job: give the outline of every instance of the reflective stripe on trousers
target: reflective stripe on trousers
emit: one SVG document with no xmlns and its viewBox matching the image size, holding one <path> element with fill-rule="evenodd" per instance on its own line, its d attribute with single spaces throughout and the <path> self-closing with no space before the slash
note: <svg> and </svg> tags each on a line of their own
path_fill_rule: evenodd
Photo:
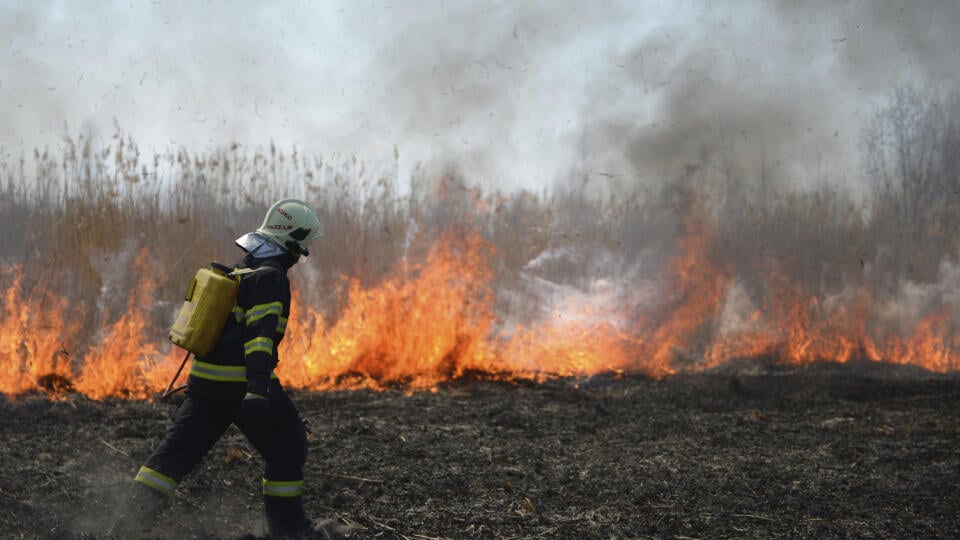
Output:
<svg viewBox="0 0 960 540">
<path fill-rule="evenodd" d="M 172 494 L 174 490 L 177 486 L 177 482 L 170 478 L 148 467 L 142 466 L 135 477 L 134 480 L 142 483 L 156 490 L 168 495 Z"/>
<path fill-rule="evenodd" d="M 263 478 L 263 495 L 275 497 L 297 497 L 302 495 L 303 489 L 303 480 L 289 481 L 274 481 Z"/>
</svg>

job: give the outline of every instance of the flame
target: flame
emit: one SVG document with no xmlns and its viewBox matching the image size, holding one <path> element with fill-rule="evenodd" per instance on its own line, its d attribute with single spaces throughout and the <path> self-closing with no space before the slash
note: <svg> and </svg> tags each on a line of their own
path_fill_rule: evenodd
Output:
<svg viewBox="0 0 960 540">
<path fill-rule="evenodd" d="M 69 352 L 64 345 L 79 329 L 79 322 L 68 324 L 63 315 L 67 306 L 66 300 L 46 291 L 40 286 L 34 287 L 29 295 L 23 289 L 23 273 L 19 267 L 2 268 L 3 279 L 12 281 L 3 294 L 4 303 L 0 315 L 0 392 L 15 395 L 38 388 L 56 391 L 65 389 L 71 379 Z"/>
<path fill-rule="evenodd" d="M 494 320 L 490 282 L 492 274 L 485 262 L 493 258 L 493 247 L 478 236 L 447 233 L 429 252 L 423 265 L 404 263 L 397 274 L 377 287 L 365 290 L 357 280 L 347 280 L 349 305 L 336 324 L 327 328 L 320 314 L 308 307 L 306 319 L 297 318 L 288 325 L 287 338 L 281 346 L 281 364 L 277 371 L 288 384 L 303 388 L 318 389 L 352 383 L 375 388 L 399 384 L 415 389 L 429 388 L 441 381 L 461 377 L 471 370 L 495 372 L 506 368 L 497 359 L 489 337 Z"/>
<path fill-rule="evenodd" d="M 891 337 L 886 346 L 887 353 L 886 358 L 895 363 L 907 365 L 917 365 L 935 372 L 945 372 L 957 370 L 960 365 L 957 352 L 960 348 L 960 338 L 956 334 L 950 322 L 950 314 L 946 308 L 942 308 L 930 314 L 919 321 L 912 336 L 906 339 Z"/>
<path fill-rule="evenodd" d="M 153 305 L 156 280 L 144 280 L 134 291 L 127 303 L 125 309 L 114 322 L 106 322 L 112 314 L 108 309 L 104 314 L 105 322 L 98 340 L 99 346 L 84 356 L 81 363 L 76 386 L 79 391 L 94 399 L 116 397 L 146 399 L 172 375 L 176 354 L 174 350 L 164 358 L 149 321 L 149 313 Z M 137 269 L 134 275 L 149 276 L 157 271 L 148 265 L 149 251 L 142 248 L 134 264 Z"/>
<path fill-rule="evenodd" d="M 656 374 L 674 374 L 681 367 L 677 365 L 677 358 L 696 351 L 698 344 L 705 342 L 705 326 L 715 320 L 722 307 L 723 291 L 732 279 L 729 275 L 729 270 L 715 263 L 707 255 L 710 241 L 706 220 L 687 217 L 685 231 L 678 242 L 678 254 L 664 273 L 667 277 L 666 295 L 660 305 L 644 318 L 637 330 L 638 335 L 651 335 L 645 344 L 644 356 L 650 358 Z M 693 206 L 699 206 L 701 201 L 692 201 Z"/>
<path fill-rule="evenodd" d="M 522 325 L 505 323 L 495 311 L 494 271 L 497 250 L 477 233 L 459 229 L 446 232 L 421 260 L 403 260 L 384 281 L 370 286 L 350 277 L 343 277 L 344 310 L 333 324 L 326 321 L 317 306 L 294 304 L 277 372 L 288 387 L 307 389 L 353 388 L 430 390 L 447 381 L 477 377 L 506 379 L 554 377 L 636 372 L 656 377 L 711 368 L 738 358 L 766 358 L 792 365 L 819 361 L 884 361 L 944 372 L 959 370 L 958 337 L 948 302 L 920 318 L 906 332 L 877 317 L 875 294 L 868 283 L 834 296 L 812 295 L 775 268 L 766 269 L 758 301 L 741 291 L 733 267 L 711 252 L 713 224 L 707 218 L 687 219 L 674 256 L 668 260 L 641 301 L 622 292 L 615 280 L 597 280 L 591 290 L 569 294 L 546 306 L 547 317 Z M 2 268 L 4 305 L 0 311 L 0 392 L 13 396 L 39 390 L 52 394 L 74 390 L 97 400 L 113 397 L 148 400 L 167 386 L 184 353 L 164 341 L 165 329 L 150 321 L 159 280 L 144 249 L 135 260 L 138 276 L 155 276 L 138 283 L 123 307 L 101 310 L 99 331 L 86 351 L 71 355 L 70 344 L 82 341 L 80 331 L 85 309 L 36 285 L 28 288 L 19 267 Z"/>
<path fill-rule="evenodd" d="M 715 366 L 736 358 L 764 357 L 775 358 L 784 363 L 797 365 L 820 361 L 843 363 L 854 361 L 884 361 L 897 364 L 918 366 L 933 372 L 947 372 L 960 369 L 960 357 L 956 353 L 960 342 L 950 326 L 950 314 L 945 307 L 919 318 L 910 337 L 900 337 L 895 330 L 878 325 L 871 331 L 870 318 L 875 309 L 872 292 L 868 286 L 859 287 L 852 295 L 852 300 L 832 307 L 816 297 L 805 295 L 795 286 L 780 276 L 770 276 L 767 281 L 776 285 L 763 310 L 756 311 L 751 318 L 755 328 L 722 336 L 707 354 L 708 365 Z"/>
</svg>

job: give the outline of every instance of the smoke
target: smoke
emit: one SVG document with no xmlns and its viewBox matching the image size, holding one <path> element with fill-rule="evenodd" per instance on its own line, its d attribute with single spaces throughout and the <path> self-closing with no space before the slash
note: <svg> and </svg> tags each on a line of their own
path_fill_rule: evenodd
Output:
<svg viewBox="0 0 960 540">
<path fill-rule="evenodd" d="M 210 460 L 222 460 L 231 449 L 241 448 L 252 456 L 256 452 L 246 441 L 238 429 L 231 427 L 200 464 L 184 480 L 177 492 L 166 499 L 153 499 L 132 481 L 141 462 L 117 450 L 104 455 L 103 436 L 95 435 L 99 440 L 88 440 L 91 447 L 82 449 L 82 464 L 71 462 L 83 480 L 84 500 L 80 506 L 60 507 L 54 513 L 64 528 L 61 532 L 77 538 L 122 538 L 134 534 L 136 538 L 179 538 L 192 537 L 215 538 L 263 537 L 266 529 L 258 483 L 263 469 L 260 456 L 235 462 L 231 470 L 236 476 L 227 481 L 211 473 L 203 464 Z M 149 429 L 161 428 L 157 434 L 162 436 L 162 423 L 136 418 L 143 410 L 135 409 L 121 413 L 130 417 L 114 418 L 119 432 L 136 428 L 141 421 L 149 424 Z M 215 499 L 199 500 L 189 492 L 193 484 L 215 484 L 221 487 Z M 130 443 L 122 436 L 117 436 L 121 444 Z M 148 444 L 155 440 L 148 436 Z M 142 454 L 144 447 L 136 452 Z"/>
<path fill-rule="evenodd" d="M 611 0 L 603 2 L 423 2 L 400 6 L 385 2 L 270 6 L 261 3 L 201 4 L 173 1 L 127 4 L 22 3 L 0 7 L 4 62 L 0 62 L 0 146 L 9 152 L 57 144 L 65 128 L 111 132 L 114 121 L 140 143 L 157 151 L 177 145 L 199 151 L 231 144 L 297 146 L 307 152 L 355 154 L 375 167 L 398 167 L 404 175 L 416 167 L 445 167 L 454 162 L 470 182 L 499 189 L 537 188 L 586 178 L 592 190 L 606 192 L 672 177 L 688 165 L 707 164 L 747 174 L 762 166 L 802 180 L 851 182 L 860 127 L 872 108 L 893 88 L 908 81 L 919 86 L 955 84 L 960 37 L 953 30 L 960 21 L 960 6 L 948 0 L 927 0 L 906 5 L 896 1 L 640 2 Z"/>
<path fill-rule="evenodd" d="M 948 316 L 950 321 L 956 320 L 960 303 L 960 265 L 955 261 L 945 260 L 940 263 L 938 280 L 931 283 L 920 283 L 910 280 L 901 281 L 894 295 L 879 307 L 877 319 L 905 336 L 915 332 L 918 321 L 931 314 L 943 312 Z"/>
<path fill-rule="evenodd" d="M 643 253 L 635 260 L 629 260 L 621 254 L 600 250 L 592 254 L 563 247 L 540 252 L 521 269 L 515 290 L 502 290 L 497 292 L 504 300 L 509 317 L 503 321 L 503 335 L 508 335 L 517 328 L 529 324 L 530 320 L 545 322 L 550 327 L 592 327 L 604 325 L 627 331 L 631 311 L 654 302 L 659 289 L 655 280 L 645 275 L 653 273 L 650 253 Z"/>
<path fill-rule="evenodd" d="M 858 140 L 862 126 L 894 88 L 907 83 L 930 87 L 956 82 L 959 40 L 953 29 L 960 18 L 960 6 L 950 2 L 921 2 L 905 7 L 899 2 L 783 2 L 750 3 L 750 9 L 738 1 L 699 7 L 645 35 L 623 55 L 607 64 L 606 84 L 593 86 L 581 114 L 590 155 L 598 155 L 609 162 L 599 170 L 616 169 L 622 157 L 629 163 L 640 182 L 674 177 L 690 165 L 715 165 L 726 175 L 756 178 L 772 171 L 794 183 L 827 182 L 834 186 L 855 181 Z"/>
</svg>

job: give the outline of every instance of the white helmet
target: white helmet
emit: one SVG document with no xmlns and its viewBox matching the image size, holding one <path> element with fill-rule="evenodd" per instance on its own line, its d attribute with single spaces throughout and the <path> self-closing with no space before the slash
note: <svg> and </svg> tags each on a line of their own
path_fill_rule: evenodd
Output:
<svg viewBox="0 0 960 540">
<path fill-rule="evenodd" d="M 324 235 L 320 223 L 315 213 L 306 203 L 298 199 L 282 199 L 274 204 L 267 212 L 263 222 L 256 232 L 266 237 L 287 251 L 297 255 L 309 255 L 308 246 L 313 240 Z"/>
</svg>

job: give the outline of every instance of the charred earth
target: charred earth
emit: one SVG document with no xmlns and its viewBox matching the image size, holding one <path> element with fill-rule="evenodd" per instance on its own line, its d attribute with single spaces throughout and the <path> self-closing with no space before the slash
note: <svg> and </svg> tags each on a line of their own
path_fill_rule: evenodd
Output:
<svg viewBox="0 0 960 540">
<path fill-rule="evenodd" d="M 960 385 L 956 374 L 942 375 L 883 364 L 823 364 L 787 368 L 753 362 L 704 373 L 654 380 L 638 376 L 605 376 L 582 380 L 561 379 L 544 383 L 479 381 L 455 383 L 434 392 L 408 394 L 401 391 L 292 392 L 312 428 L 305 502 L 314 517 L 334 517 L 353 527 L 351 538 L 541 538 L 960 537 Z M 0 397 L 0 468 L 0 536 L 7 538 L 102 538 L 123 500 L 123 487 L 163 435 L 175 404 L 143 401 L 93 401 L 77 395 Z M 154 533 L 157 538 L 248 538 L 265 536 L 259 491 L 261 462 L 240 434 L 232 427 L 195 472 L 184 480 Z"/>
</svg>

